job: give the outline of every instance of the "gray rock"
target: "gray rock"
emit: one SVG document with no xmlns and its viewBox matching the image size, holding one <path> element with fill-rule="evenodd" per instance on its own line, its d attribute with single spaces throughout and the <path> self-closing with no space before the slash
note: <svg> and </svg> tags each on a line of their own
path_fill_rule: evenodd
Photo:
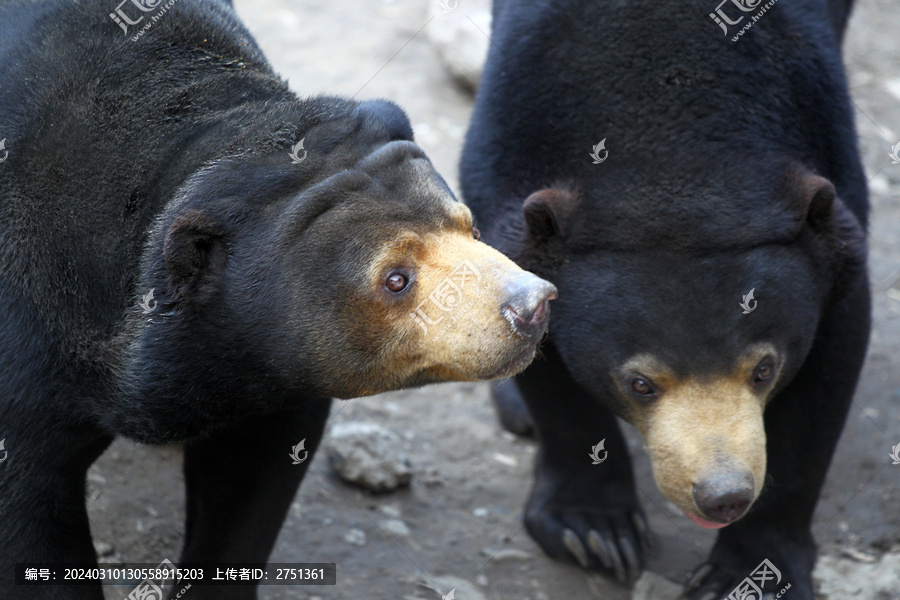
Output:
<svg viewBox="0 0 900 600">
<path fill-rule="evenodd" d="M 98 557 L 107 557 L 113 554 L 115 551 L 114 547 L 110 544 L 106 542 L 99 541 L 95 541 L 94 544 L 95 551 Z"/>
<path fill-rule="evenodd" d="M 644 571 L 640 578 L 636 581 L 633 589 L 631 599 L 634 600 L 673 600 L 680 597 L 682 590 L 682 586 L 675 583 L 658 574 L 648 571 Z"/>
<path fill-rule="evenodd" d="M 360 529 L 356 528 L 352 528 L 344 535 L 344 539 L 347 543 L 358 546 L 365 546 L 367 541 L 367 537 L 364 531 Z"/>
<path fill-rule="evenodd" d="M 402 450 L 402 440 L 397 434 L 379 425 L 361 422 L 349 422 L 333 425 L 325 444 L 326 454 L 330 465 L 342 479 L 375 492 L 386 492 L 409 484 L 412 475 L 410 459 Z"/>
<path fill-rule="evenodd" d="M 410 529 L 402 519 L 387 519 L 379 522 L 379 526 L 386 534 L 398 537 L 408 537 L 410 534 Z"/>
<path fill-rule="evenodd" d="M 426 28 L 429 39 L 436 50 L 442 62 L 451 75 L 464 86 L 473 91 L 477 89 L 490 42 L 488 37 L 491 32 L 491 0 L 428 0 L 429 12 L 432 20 Z"/>
<path fill-rule="evenodd" d="M 493 562 L 514 561 L 525 561 L 534 559 L 534 555 L 526 551 L 512 548 L 505 548 L 493 554 L 490 558 Z"/>
<path fill-rule="evenodd" d="M 813 576 L 819 596 L 824 600 L 845 600 L 849 598 L 856 600 L 879 600 L 900 598 L 897 594 L 900 589 L 900 553 L 887 553 L 875 562 L 861 562 L 857 559 L 847 559 L 829 555 L 821 557 L 818 561 Z"/>
</svg>

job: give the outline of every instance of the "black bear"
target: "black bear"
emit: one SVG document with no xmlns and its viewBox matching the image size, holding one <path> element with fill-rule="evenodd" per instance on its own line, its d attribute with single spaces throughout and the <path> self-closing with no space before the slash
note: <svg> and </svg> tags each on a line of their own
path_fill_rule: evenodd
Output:
<svg viewBox="0 0 900 600">
<path fill-rule="evenodd" d="M 478 240 L 469 210 L 457 200 L 416 144 L 404 111 L 386 101 L 357 102 L 328 96 L 299 100 L 274 73 L 228 3 L 214 0 L 122 3 L 111 13 L 107 2 L 13 0 L 0 4 L 0 136 L 6 140 L 0 176 L 0 431 L 8 453 L 0 468 L 0 599 L 101 600 L 101 586 L 16 586 L 13 563 L 96 562 L 84 502 L 86 470 L 117 434 L 148 443 L 186 441 L 185 472 L 188 497 L 184 563 L 265 562 L 309 460 L 295 467 L 288 454 L 301 438 L 310 455 L 319 443 L 331 397 L 347 398 L 435 382 L 510 377 L 529 364 L 546 329 L 555 288 Z M 254 586 L 193 587 L 191 598 L 250 599 L 257 595 Z"/>
<path fill-rule="evenodd" d="M 865 241 L 868 201 L 839 46 L 850 2 L 732 0 L 597 2 L 585 0 L 496 0 L 491 45 L 461 161 L 462 194 L 486 240 L 526 268 L 553 281 L 561 290 L 544 355 L 517 377 L 494 388 L 503 423 L 517 432 L 533 427 L 539 441 L 534 486 L 524 514 L 528 532 L 549 555 L 633 581 L 643 567 L 648 535 L 616 416 L 636 425 L 642 433 L 659 489 L 700 526 L 721 528 L 709 559 L 687 582 L 688 598 L 718 598 L 765 578 L 769 594 L 790 582 L 790 598 L 811 600 L 815 548 L 809 523 L 863 363 L 870 323 Z M 780 577 L 750 576 L 759 565 Z"/>
</svg>

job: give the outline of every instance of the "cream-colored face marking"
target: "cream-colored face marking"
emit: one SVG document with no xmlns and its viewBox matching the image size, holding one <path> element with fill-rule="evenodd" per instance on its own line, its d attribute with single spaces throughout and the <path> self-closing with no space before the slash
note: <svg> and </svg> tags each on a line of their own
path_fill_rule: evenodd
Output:
<svg viewBox="0 0 900 600">
<path fill-rule="evenodd" d="M 381 294 L 385 276 L 394 268 L 408 273 L 411 283 L 406 296 L 399 302 L 386 301 L 368 309 L 366 318 L 384 325 L 383 345 L 374 374 L 368 378 L 373 391 L 444 381 L 471 381 L 513 375 L 529 364 L 536 350 L 536 341 L 522 338 L 501 311 L 509 296 L 508 283 L 526 273 L 501 252 L 473 238 L 471 212 L 463 204 L 454 202 L 446 207 L 447 219 L 440 230 L 425 233 L 407 230 L 399 234 L 378 253 L 369 268 L 369 279 L 377 297 Z"/>
<path fill-rule="evenodd" d="M 652 463 L 655 480 L 661 491 L 682 510 L 699 516 L 703 513 L 696 505 L 693 495 L 694 484 L 703 481 L 721 469 L 751 473 L 754 481 L 753 500 L 757 498 L 764 483 L 766 471 L 766 439 L 763 417 L 764 408 L 774 386 L 774 381 L 758 389 L 749 384 L 756 368 L 762 358 L 778 356 L 767 343 L 751 347 L 730 373 L 704 378 L 679 378 L 653 358 L 646 355 L 636 356 L 626 363 L 620 372 L 640 374 L 650 379 L 660 390 L 658 398 L 645 404 L 633 399 L 629 419 L 641 431 Z"/>
</svg>

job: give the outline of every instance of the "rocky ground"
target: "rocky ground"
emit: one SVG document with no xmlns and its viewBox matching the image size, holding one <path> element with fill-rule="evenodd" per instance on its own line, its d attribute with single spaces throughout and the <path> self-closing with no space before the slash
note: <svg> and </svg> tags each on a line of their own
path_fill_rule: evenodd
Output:
<svg viewBox="0 0 900 600">
<path fill-rule="evenodd" d="M 657 539 L 648 572 L 633 591 L 544 557 L 522 528 L 520 514 L 529 486 L 534 444 L 499 431 L 483 385 L 445 385 L 334 404 L 332 423 L 361 422 L 382 424 L 400 435 L 395 449 L 409 456 L 413 478 L 408 489 L 376 496 L 342 483 L 332 472 L 323 453 L 316 457 L 292 508 L 272 558 L 272 562 L 337 562 L 338 585 L 331 587 L 265 587 L 260 595 L 264 600 L 372 598 L 435 599 L 455 588 L 458 600 L 638 599 L 663 600 L 676 597 L 678 583 L 704 556 L 713 538 L 691 523 L 656 491 L 638 436 L 631 431 L 631 450 L 638 468 L 638 487 Z M 861 0 L 851 22 L 845 50 L 860 139 L 874 204 L 870 239 L 875 325 L 866 368 L 813 525 L 823 555 L 816 572 L 820 600 L 900 600 L 900 466 L 892 466 L 887 454 L 900 440 L 900 164 L 892 165 L 887 153 L 900 137 L 900 4 L 890 0 Z M 447 1 L 454 9 L 445 13 L 434 0 L 235 0 L 236 7 L 277 69 L 300 95 L 327 93 L 366 98 L 385 97 L 398 101 L 410 114 L 419 142 L 454 186 L 456 166 L 472 102 L 471 94 L 444 69 L 449 61 L 460 75 L 471 78 L 489 31 L 486 12 L 471 0 Z M 93 531 L 104 560 L 156 563 L 178 557 L 184 512 L 179 447 L 148 448 L 118 440 L 89 473 L 89 499 Z M 107 587 L 107 599 L 124 598 L 129 589 Z"/>
</svg>

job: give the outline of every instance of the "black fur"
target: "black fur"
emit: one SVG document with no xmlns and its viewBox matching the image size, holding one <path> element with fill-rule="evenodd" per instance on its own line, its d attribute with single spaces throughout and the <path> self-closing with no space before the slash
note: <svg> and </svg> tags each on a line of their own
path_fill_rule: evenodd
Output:
<svg viewBox="0 0 900 600">
<path fill-rule="evenodd" d="M 331 396 L 346 397 L 386 342 L 382 324 L 364 321 L 356 311 L 371 253 L 402 226 L 434 231 L 442 226 L 449 189 L 412 141 L 412 131 L 403 110 L 386 101 L 358 102 L 326 96 L 299 100 L 273 72 L 228 2 L 180 0 L 135 40 L 138 25 L 125 32 L 109 17 L 111 2 L 59 0 L 8 0 L 0 5 L 0 131 L 9 153 L 0 168 L 0 425 L 10 455 L 0 469 L 0 599 L 100 600 L 100 587 L 15 587 L 11 581 L 15 562 L 94 562 L 84 499 L 84 472 L 117 434 L 151 443 L 185 440 L 189 522 L 183 560 L 265 562 L 308 462 L 295 467 L 288 458 L 289 448 L 304 438 L 311 456 L 320 440 Z M 194 587 L 191 598 L 255 598 L 254 587 L 230 586 L 224 589 Z M 289 152 L 303 138 L 307 155 L 302 164 L 292 164 Z M 138 304 L 153 289 L 149 315 Z M 128 2 L 131 20 L 142 14 Z"/>
<path fill-rule="evenodd" d="M 485 240 L 560 288 L 546 353 L 497 396 L 505 407 L 517 393 L 527 405 L 540 442 L 535 485 L 524 516 L 530 533 L 552 557 L 575 560 L 562 535 L 569 528 L 587 549 L 594 529 L 612 554 L 589 554 L 586 566 L 630 579 L 642 566 L 643 523 L 622 438 L 613 415 L 626 416 L 630 408 L 613 381 L 620 363 L 637 352 L 653 353 L 681 375 L 705 376 L 725 372 L 748 343 L 770 341 L 787 356 L 783 382 L 766 410 L 769 483 L 747 517 L 722 530 L 709 560 L 715 569 L 688 593 L 691 599 L 726 595 L 766 557 L 779 567 L 797 600 L 813 600 L 811 571 L 816 556 L 809 523 L 859 375 L 869 332 L 869 294 L 865 265 L 868 200 L 838 43 L 851 2 L 778 1 L 735 43 L 708 17 L 718 2 L 597 2 L 582 0 L 505 0 L 496 4 L 491 46 L 461 162 L 462 190 Z M 602 472 L 591 468 L 586 452 L 603 437 L 614 448 Z M 814 172 L 832 182 L 838 194 L 810 197 L 805 186 Z M 741 295 L 756 287 L 759 307 L 750 319 L 739 310 Z M 588 152 L 604 137 L 609 155 L 602 164 L 593 164 Z M 561 192 L 549 200 L 528 200 L 529 195 L 550 187 Z M 519 414 L 505 419 L 526 431 Z"/>
</svg>

